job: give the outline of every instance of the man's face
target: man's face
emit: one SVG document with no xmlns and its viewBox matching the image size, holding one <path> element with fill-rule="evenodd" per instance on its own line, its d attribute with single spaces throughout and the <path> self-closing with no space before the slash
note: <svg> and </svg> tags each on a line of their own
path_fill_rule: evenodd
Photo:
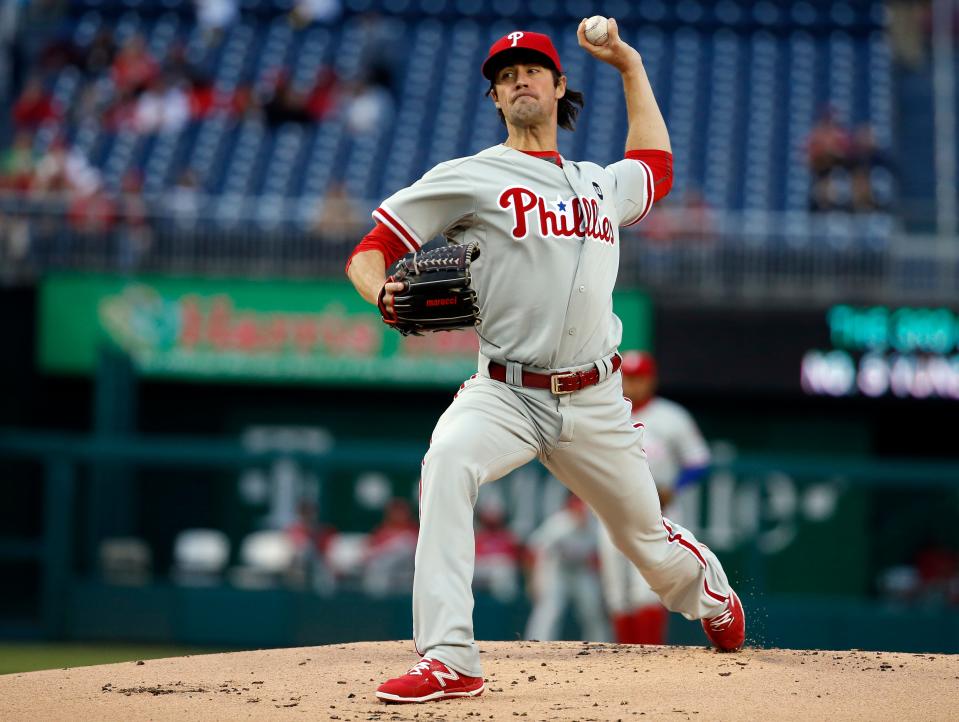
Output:
<svg viewBox="0 0 959 722">
<path fill-rule="evenodd" d="M 503 112 L 508 124 L 519 127 L 529 127 L 542 124 L 552 118 L 555 122 L 557 105 L 557 101 L 564 96 L 566 87 L 566 76 L 560 76 L 559 83 L 555 85 L 552 71 L 543 65 L 534 63 L 522 64 L 518 63 L 501 68 L 495 76 L 495 85 L 491 95 L 495 105 Z"/>
</svg>

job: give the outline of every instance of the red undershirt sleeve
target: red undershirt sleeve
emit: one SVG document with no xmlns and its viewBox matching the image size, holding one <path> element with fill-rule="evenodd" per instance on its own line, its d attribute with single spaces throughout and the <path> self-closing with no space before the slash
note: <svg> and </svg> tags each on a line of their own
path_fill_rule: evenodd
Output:
<svg viewBox="0 0 959 722">
<path fill-rule="evenodd" d="M 407 247 L 394 232 L 382 223 L 377 222 L 375 226 L 360 242 L 355 248 L 348 259 L 346 265 L 347 273 L 354 257 L 360 253 L 373 250 L 378 250 L 383 254 L 387 267 L 391 266 L 394 262 L 410 251 Z"/>
<path fill-rule="evenodd" d="M 668 194 L 672 186 L 673 168 L 673 158 L 672 153 L 662 150 L 645 149 L 626 151 L 625 158 L 645 162 L 653 173 L 654 189 L 654 201 L 657 202 Z"/>
</svg>

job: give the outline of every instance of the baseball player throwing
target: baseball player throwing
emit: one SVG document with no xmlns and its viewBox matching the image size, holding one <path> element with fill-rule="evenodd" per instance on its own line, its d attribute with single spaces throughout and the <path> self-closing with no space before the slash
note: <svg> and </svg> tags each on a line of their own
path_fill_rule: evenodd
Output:
<svg viewBox="0 0 959 722">
<path fill-rule="evenodd" d="M 490 83 L 489 95 L 508 130 L 505 142 L 472 156 L 440 163 L 411 186 L 395 193 L 374 211 L 375 228 L 357 245 L 346 271 L 360 294 L 388 315 L 402 284 L 384 281 L 387 265 L 441 233 L 452 244 L 475 244 L 482 250 L 471 266 L 479 310 L 480 359 L 478 373 L 466 381 L 436 425 L 422 468 L 419 534 L 413 590 L 413 635 L 420 660 L 403 675 L 384 682 L 375 693 L 386 702 L 413 702 L 480 695 L 485 686 L 472 624 L 473 510 L 479 487 L 536 458 L 597 513 L 617 547 L 634 563 L 667 607 L 702 623 L 715 647 L 732 651 L 743 644 L 745 623 L 743 609 L 715 555 L 684 529 L 664 520 L 642 447 L 642 431 L 633 426 L 619 376 L 621 323 L 612 310 L 612 293 L 619 261 L 619 227 L 639 222 L 670 186 L 672 161 L 668 133 L 638 52 L 619 37 L 615 20 L 609 20 L 607 42 L 595 46 L 585 38 L 584 23 L 577 30 L 580 47 L 622 73 L 629 125 L 625 158 L 606 167 L 563 159 L 557 151 L 557 127 L 572 130 L 583 96 L 568 89 L 558 53 L 547 35 L 516 30 L 494 42 L 481 70 Z"/>
<path fill-rule="evenodd" d="M 621 370 L 624 395 L 632 402 L 632 423 L 643 428 L 643 446 L 651 474 L 655 482 L 662 509 L 675 519 L 671 506 L 677 493 L 701 479 L 708 470 L 711 457 L 709 449 L 691 415 L 679 404 L 656 395 L 658 376 L 655 360 L 649 353 L 636 351 L 624 352 Z M 599 537 L 600 576 L 606 603 L 611 614 L 616 642 L 638 644 L 665 644 L 668 625 L 668 612 L 635 566 L 614 545 L 608 533 L 600 527 Z"/>
</svg>

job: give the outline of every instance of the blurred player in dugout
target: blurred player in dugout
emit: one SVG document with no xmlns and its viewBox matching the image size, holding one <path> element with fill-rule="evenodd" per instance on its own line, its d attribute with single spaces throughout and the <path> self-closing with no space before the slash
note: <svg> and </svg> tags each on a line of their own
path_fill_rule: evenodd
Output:
<svg viewBox="0 0 959 722">
<path fill-rule="evenodd" d="M 701 433 L 689 412 L 677 403 L 657 396 L 658 378 L 657 365 L 651 353 L 630 351 L 623 354 L 622 374 L 624 395 L 632 401 L 632 419 L 635 426 L 644 425 L 644 447 L 649 467 L 656 485 L 664 515 L 684 525 L 693 520 L 676 519 L 676 495 L 702 479 L 710 468 L 710 453 Z M 617 642 L 637 644 L 665 644 L 669 613 L 637 569 L 613 544 L 603 526 L 599 524 L 599 549 L 601 582 Z"/>
</svg>

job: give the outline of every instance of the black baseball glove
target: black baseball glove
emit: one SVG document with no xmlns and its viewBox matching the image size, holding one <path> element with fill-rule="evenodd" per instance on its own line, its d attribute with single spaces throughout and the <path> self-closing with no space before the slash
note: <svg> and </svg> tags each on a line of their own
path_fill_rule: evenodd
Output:
<svg viewBox="0 0 959 722">
<path fill-rule="evenodd" d="M 384 321 L 404 335 L 421 335 L 425 332 L 459 329 L 476 325 L 479 321 L 476 293 L 471 287 L 470 264 L 479 256 L 480 250 L 474 242 L 466 245 L 448 245 L 424 252 L 407 254 L 400 260 L 395 272 L 386 280 L 404 283 L 404 288 L 394 294 L 392 315 L 384 306 L 383 299 L 385 288 L 380 291 L 378 305 Z"/>
</svg>

